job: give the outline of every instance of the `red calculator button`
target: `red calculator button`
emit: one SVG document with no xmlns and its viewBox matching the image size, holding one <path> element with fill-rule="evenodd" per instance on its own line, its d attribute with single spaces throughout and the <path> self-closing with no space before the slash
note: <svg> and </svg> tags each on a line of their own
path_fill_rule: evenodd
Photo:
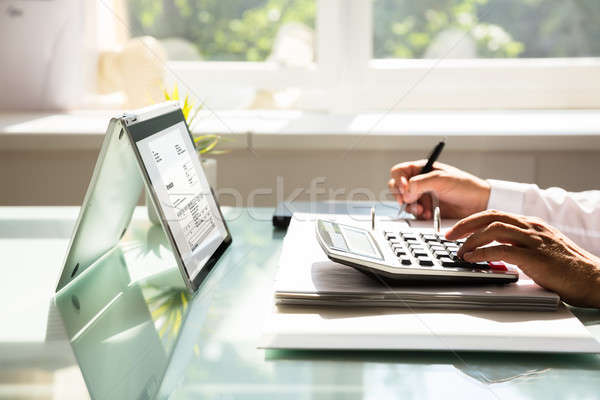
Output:
<svg viewBox="0 0 600 400">
<path fill-rule="evenodd" d="M 501 271 L 508 271 L 508 269 L 504 263 L 502 262 L 488 262 L 489 266 L 490 264 L 491 269 Z"/>
</svg>

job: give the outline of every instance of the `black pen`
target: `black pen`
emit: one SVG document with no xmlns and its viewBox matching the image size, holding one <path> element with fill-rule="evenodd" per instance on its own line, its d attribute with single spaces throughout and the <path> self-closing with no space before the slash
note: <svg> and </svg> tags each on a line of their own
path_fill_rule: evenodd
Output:
<svg viewBox="0 0 600 400">
<path fill-rule="evenodd" d="M 441 140 L 435 147 L 431 153 L 426 164 L 425 165 L 421 170 L 420 174 L 425 174 L 431 172 L 433 169 L 433 165 L 437 160 L 439 157 L 445 145 L 445 140 Z"/>
<path fill-rule="evenodd" d="M 435 146 L 428 159 L 426 164 L 421 170 L 419 174 L 425 174 L 431 172 L 433 169 L 433 165 L 440 155 L 445 145 L 445 140 L 442 140 Z M 399 215 L 404 214 L 406 207 L 406 203 L 403 203 L 399 211 Z"/>
</svg>

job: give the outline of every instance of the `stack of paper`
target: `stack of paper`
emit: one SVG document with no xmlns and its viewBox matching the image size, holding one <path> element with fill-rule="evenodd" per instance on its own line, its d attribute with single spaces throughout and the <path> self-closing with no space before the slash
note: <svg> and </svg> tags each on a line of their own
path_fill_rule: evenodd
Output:
<svg viewBox="0 0 600 400">
<path fill-rule="evenodd" d="M 510 310 L 556 310 L 560 301 L 557 295 L 541 288 L 523 274 L 517 283 L 504 285 L 472 285 L 456 286 L 442 285 L 432 286 L 392 284 L 343 265 L 330 261 L 319 246 L 315 236 L 314 219 L 307 215 L 295 214 L 285 238 L 280 260 L 280 266 L 275 285 L 275 299 L 277 305 L 290 304 L 336 306 L 377 306 L 413 308 L 461 309 Z M 330 217 L 345 223 L 358 223 L 340 215 Z M 398 224 L 398 222 L 387 222 L 387 224 Z"/>
</svg>

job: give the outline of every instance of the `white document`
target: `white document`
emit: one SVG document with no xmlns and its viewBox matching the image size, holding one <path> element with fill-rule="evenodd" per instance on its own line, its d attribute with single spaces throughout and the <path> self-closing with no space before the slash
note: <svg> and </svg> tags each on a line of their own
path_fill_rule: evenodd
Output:
<svg viewBox="0 0 600 400">
<path fill-rule="evenodd" d="M 600 353 L 600 345 L 587 329 L 562 305 L 557 312 L 491 311 L 439 311 L 416 309 L 373 308 L 278 306 L 267 320 L 258 348 L 279 349 L 385 350 L 491 351 L 516 352 L 595 353 Z"/>
</svg>

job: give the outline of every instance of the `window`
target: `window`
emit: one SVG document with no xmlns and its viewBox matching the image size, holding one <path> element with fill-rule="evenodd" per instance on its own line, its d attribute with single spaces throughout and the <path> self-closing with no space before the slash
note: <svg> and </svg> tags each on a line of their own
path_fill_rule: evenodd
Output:
<svg viewBox="0 0 600 400">
<path fill-rule="evenodd" d="M 600 3 L 595 1 L 535 0 L 488 0 L 484 1 L 458 0 L 411 1 L 407 0 L 374 0 L 374 58 L 523 58 L 592 57 L 600 56 L 600 27 L 597 23 L 600 17 Z M 453 51 L 446 53 L 454 45 Z"/>
<path fill-rule="evenodd" d="M 598 97 L 600 64 L 596 57 L 600 56 L 600 28 L 596 22 L 600 15 L 600 2 L 592 0 L 373 0 L 373 49 L 368 78 L 373 88 L 364 95 L 368 98 L 378 92 L 378 100 L 362 107 L 384 108 L 396 104 L 397 108 L 468 108 L 472 109 L 521 108 L 597 108 L 600 104 Z"/>
<path fill-rule="evenodd" d="M 600 24 L 600 2 L 594 0 L 200 0 L 111 0 L 125 3 L 130 35 L 152 35 L 161 41 L 168 54 L 168 77 L 201 94 L 207 105 L 213 109 L 248 108 L 286 108 L 347 113 L 372 110 L 399 111 L 405 109 L 600 108 Z"/>
<path fill-rule="evenodd" d="M 311 48 L 315 23 L 315 0 L 188 0 L 172 1 L 128 0 L 129 22 L 134 35 L 151 35 L 161 40 L 167 48 L 170 60 L 183 61 L 209 60 L 214 61 L 246 61 L 255 62 L 264 61 L 273 56 L 274 49 L 278 35 L 294 36 L 302 40 Z M 304 55 L 308 61 L 313 62 L 313 52 Z"/>
</svg>

